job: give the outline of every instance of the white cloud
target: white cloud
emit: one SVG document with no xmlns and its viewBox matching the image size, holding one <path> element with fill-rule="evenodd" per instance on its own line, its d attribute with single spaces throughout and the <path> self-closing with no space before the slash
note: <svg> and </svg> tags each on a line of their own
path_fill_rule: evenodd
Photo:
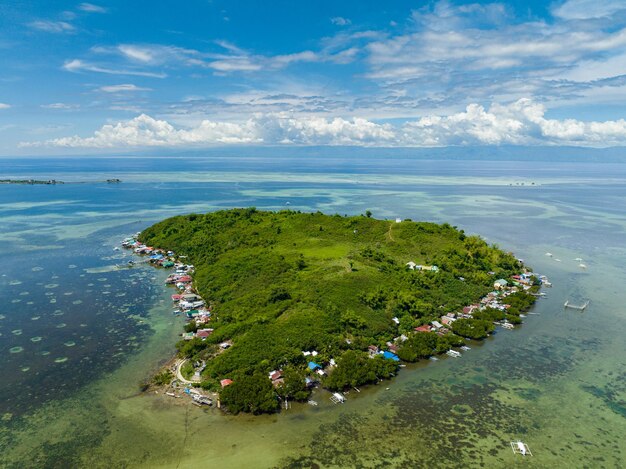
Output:
<svg viewBox="0 0 626 469">
<path fill-rule="evenodd" d="M 75 104 L 60 103 L 59 101 L 59 103 L 55 103 L 45 104 L 41 105 L 40 107 L 44 109 L 63 110 L 75 109 L 79 107 L 79 105 Z"/>
<path fill-rule="evenodd" d="M 6 103 L 1 103 L 0 101 L 0 110 L 12 108 L 10 107 L 12 106 Z"/>
<path fill-rule="evenodd" d="M 626 5 L 623 0 L 568 0 L 560 5 L 553 8 L 552 12 L 554 16 L 566 19 L 590 19 L 610 16 L 620 11 L 626 10 Z"/>
<path fill-rule="evenodd" d="M 572 119 L 558 120 L 545 118 L 545 107 L 528 99 L 521 99 L 506 106 L 495 104 L 488 110 L 477 104 L 468 105 L 465 111 L 447 116 L 428 116 L 404 125 L 402 139 L 407 145 L 427 146 L 512 144 L 517 145 L 547 145 L 609 146 L 626 145 L 626 122 L 622 119 L 615 121 L 593 122 L 585 122 Z"/>
<path fill-rule="evenodd" d="M 39 20 L 28 23 L 28 26 L 34 29 L 46 32 L 53 33 L 69 33 L 74 32 L 75 29 L 74 26 L 69 23 L 62 21 Z"/>
<path fill-rule="evenodd" d="M 176 129 L 169 123 L 163 120 L 158 120 L 143 114 L 131 120 L 111 125 L 106 125 L 94 133 L 92 137 L 83 138 L 76 136 L 56 139 L 46 142 L 47 145 L 65 147 L 107 148 L 144 146 L 165 146 L 192 145 L 197 143 L 212 144 L 245 143 L 260 142 L 254 135 L 255 131 L 246 124 L 240 124 L 203 121 L 196 127 L 190 130 Z"/>
<path fill-rule="evenodd" d="M 97 89 L 101 91 L 108 93 L 120 93 L 142 91 L 151 91 L 150 88 L 139 87 L 133 84 L 121 84 L 117 85 L 113 85 L 103 86 Z"/>
<path fill-rule="evenodd" d="M 258 115 L 243 122 L 219 122 L 204 120 L 194 127 L 187 129 L 177 129 L 168 122 L 142 114 L 132 120 L 111 125 L 105 125 L 90 137 L 83 138 L 78 136 L 60 138 L 41 143 L 22 144 L 25 146 L 47 146 L 70 147 L 105 148 L 130 147 L 214 145 L 237 144 L 287 143 L 308 145 L 313 144 L 344 145 L 366 145 L 389 141 L 395 136 L 389 127 L 358 118 L 350 120 L 339 118 L 330 119 L 318 118 L 299 119 L 282 115 Z"/>
<path fill-rule="evenodd" d="M 152 62 L 154 59 L 154 55 L 150 48 L 134 46 L 130 45 L 119 45 L 118 48 L 120 52 L 128 58 L 141 62 L 148 63 Z"/>
<path fill-rule="evenodd" d="M 108 10 L 104 7 L 90 3 L 81 3 L 78 7 L 79 10 L 90 13 L 106 13 Z"/>
<path fill-rule="evenodd" d="M 208 67 L 220 72 L 229 73 L 227 72 L 248 71 L 257 71 L 263 69 L 260 63 L 256 63 L 247 57 L 232 57 L 226 59 L 213 61 L 207 64 Z"/>
<path fill-rule="evenodd" d="M 254 54 L 242 49 L 227 41 L 219 40 L 214 43 L 224 50 L 217 53 L 181 48 L 176 46 L 157 44 L 121 44 L 115 47 L 93 47 L 90 52 L 98 54 L 118 55 L 135 65 L 146 67 L 164 66 L 169 67 L 177 67 L 181 65 L 192 68 L 208 68 L 221 75 L 239 72 L 248 72 L 271 71 L 285 68 L 295 63 L 308 62 L 329 62 L 342 64 L 353 61 L 358 51 L 355 47 L 335 50 L 323 50 L 319 52 L 308 50 L 279 55 L 266 55 Z M 111 68 L 99 66 L 97 68 Z"/>
<path fill-rule="evenodd" d="M 158 120 L 143 114 L 131 120 L 103 126 L 90 137 L 76 136 L 23 144 L 27 146 L 41 146 L 107 148 L 166 146 L 202 146 L 238 144 L 346 145 L 416 147 L 460 145 L 558 145 L 603 146 L 626 145 L 626 123 L 624 119 L 600 122 L 585 122 L 572 119 L 558 120 L 545 118 L 545 107 L 528 99 L 521 99 L 507 105 L 493 104 L 488 110 L 478 104 L 470 104 L 464 111 L 447 115 L 429 115 L 397 125 L 381 124 L 362 118 L 327 118 L 311 116 L 295 116 L 284 113 L 258 114 L 244 121 L 234 122 L 204 120 L 188 128 L 177 128 L 165 120 Z"/>
<path fill-rule="evenodd" d="M 330 22 L 335 25 L 342 26 L 346 26 L 351 24 L 351 20 L 347 18 L 341 17 L 337 16 L 339 17 L 334 17 L 330 19 Z"/>
<path fill-rule="evenodd" d="M 413 12 L 410 23 L 399 33 L 381 35 L 361 45 L 367 69 L 364 75 L 384 90 L 403 90 L 407 98 L 424 103 L 431 109 L 446 108 L 452 103 L 464 105 L 480 101 L 508 101 L 530 96 L 545 102 L 579 101 L 585 96 L 590 96 L 589 89 L 599 87 L 609 95 L 614 95 L 610 87 L 619 86 L 618 81 L 605 81 L 626 75 L 623 58 L 626 47 L 626 4 L 625 0 L 601 2 L 594 0 L 597 7 L 589 8 L 589 18 L 573 19 L 557 17 L 552 21 L 528 20 L 520 22 L 503 4 L 471 5 L 455 5 L 450 2 L 438 2 Z M 349 35 L 343 35 L 345 47 L 353 43 Z M 598 16 L 602 7 L 604 12 L 612 11 L 614 15 Z M 571 7 L 575 1 L 559 5 Z"/>
<path fill-rule="evenodd" d="M 158 78 L 165 78 L 167 75 L 163 73 L 159 73 L 142 71 L 137 70 L 117 69 L 102 67 L 94 64 L 88 63 L 78 59 L 73 59 L 65 62 L 62 68 L 67 71 L 72 72 L 77 72 L 88 71 L 98 73 L 121 75 L 140 76 Z"/>
</svg>

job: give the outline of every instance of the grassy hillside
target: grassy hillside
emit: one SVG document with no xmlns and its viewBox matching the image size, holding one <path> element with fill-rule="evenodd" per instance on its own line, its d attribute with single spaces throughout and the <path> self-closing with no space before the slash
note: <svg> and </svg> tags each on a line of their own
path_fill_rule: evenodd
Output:
<svg viewBox="0 0 626 469">
<path fill-rule="evenodd" d="M 174 217 L 156 224 L 142 232 L 140 240 L 149 245 L 174 251 L 196 266 L 194 281 L 197 291 L 212 305 L 214 333 L 205 341 L 194 340 L 181 344 L 181 352 L 189 356 L 213 356 L 204 373 L 208 387 L 218 379 L 248 376 L 291 365 L 302 372 L 306 362 L 302 350 L 318 350 L 318 362 L 339 358 L 348 350 L 365 351 L 369 345 L 382 345 L 403 333 L 408 334 L 416 327 L 478 300 L 492 288 L 494 278 L 507 277 L 520 270 L 519 262 L 512 256 L 474 236 L 468 236 L 450 225 L 405 221 L 399 223 L 360 216 L 350 217 L 288 211 L 264 212 L 249 208 Z M 440 267 L 438 272 L 408 270 L 408 261 Z M 216 354 L 216 344 L 231 339 L 234 345 L 224 353 Z"/>
</svg>

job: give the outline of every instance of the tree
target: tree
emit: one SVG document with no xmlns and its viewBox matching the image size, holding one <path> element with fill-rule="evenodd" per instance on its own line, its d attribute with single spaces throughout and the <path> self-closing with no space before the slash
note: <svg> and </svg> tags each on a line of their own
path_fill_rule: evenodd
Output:
<svg viewBox="0 0 626 469">
<path fill-rule="evenodd" d="M 496 327 L 490 322 L 485 320 L 467 319 L 458 319 L 452 323 L 451 328 L 454 333 L 460 336 L 473 339 L 481 339 L 487 337 L 489 333 L 493 331 Z"/>
<path fill-rule="evenodd" d="M 272 384 L 267 375 L 258 372 L 252 375 L 242 375 L 236 378 L 233 383 L 224 388 L 220 394 L 221 401 L 228 409 L 231 413 L 247 412 L 255 414 L 276 412 L 279 408 L 279 403 Z"/>
<path fill-rule="evenodd" d="M 426 358 L 434 354 L 437 348 L 438 334 L 431 332 L 420 332 L 409 337 L 398 351 L 398 355 L 403 361 L 414 362 L 422 358 Z"/>
<path fill-rule="evenodd" d="M 278 394 L 283 398 L 293 399 L 299 401 L 305 400 L 309 397 L 310 392 L 306 384 L 306 373 L 301 369 L 294 366 L 286 366 L 283 370 L 282 374 L 283 382 L 277 389 Z"/>
<path fill-rule="evenodd" d="M 388 360 L 381 357 L 370 359 L 366 353 L 354 350 L 347 350 L 337 361 L 337 366 L 324 381 L 325 386 L 332 390 L 341 390 L 348 387 L 355 387 L 363 384 L 375 382 L 381 378 L 388 378 L 394 374 L 397 370 L 397 363 L 392 360 Z"/>
<path fill-rule="evenodd" d="M 372 214 L 373 213 L 369 210 L 366 210 L 365 214 L 367 218 L 371 218 Z"/>
</svg>

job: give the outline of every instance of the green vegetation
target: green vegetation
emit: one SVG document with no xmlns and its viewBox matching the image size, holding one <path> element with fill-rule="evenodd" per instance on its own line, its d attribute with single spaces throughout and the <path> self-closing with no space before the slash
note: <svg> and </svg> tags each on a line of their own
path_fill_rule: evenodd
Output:
<svg viewBox="0 0 626 469">
<path fill-rule="evenodd" d="M 152 379 L 153 384 L 160 386 L 167 385 L 173 380 L 174 376 L 171 371 L 167 370 L 165 370 L 160 373 L 154 376 Z"/>
<path fill-rule="evenodd" d="M 323 382 L 325 386 L 331 390 L 341 390 L 347 387 L 354 387 L 369 383 L 374 383 L 381 379 L 389 378 L 394 375 L 397 370 L 398 366 L 395 361 L 385 359 L 381 356 L 370 359 L 366 353 L 354 350 L 348 350 L 341 355 L 337 362 L 336 368 Z"/>
<path fill-rule="evenodd" d="M 232 413 L 247 412 L 257 414 L 274 412 L 279 409 L 279 403 L 273 387 L 267 376 L 261 372 L 257 372 L 252 375 L 242 375 L 234 382 L 223 389 L 220 395 L 221 400 L 228 408 Z"/>
<path fill-rule="evenodd" d="M 486 320 L 466 319 L 461 318 L 452 323 L 451 327 L 453 332 L 459 336 L 476 340 L 486 338 L 491 331 L 492 333 L 495 327 L 492 322 Z"/>
<path fill-rule="evenodd" d="M 414 333 L 413 329 L 477 301 L 493 288 L 493 279 L 508 278 L 521 269 L 513 255 L 446 224 L 406 221 L 399 223 L 373 219 L 370 215 L 350 217 L 288 211 L 264 212 L 249 208 L 173 217 L 156 224 L 141 233 L 140 241 L 148 245 L 174 251 L 195 265 L 194 284 L 199 294 L 212 305 L 214 333 L 204 341 L 195 339 L 178 343 L 179 355 L 196 360 L 207 360 L 202 380 L 209 386 L 226 377 L 235 381 L 221 392 L 222 400 L 231 411 L 266 412 L 279 408 L 277 397 L 302 400 L 309 396 L 303 378 L 310 374 L 303 351 L 318 351 L 315 362 L 324 366 L 334 358 L 338 363 L 321 382 L 325 387 L 337 390 L 387 378 L 396 372 L 397 363 L 380 357 L 369 359 L 366 352 L 369 345 L 375 345 L 386 351 L 386 343 L 403 334 L 410 337 L 398 351 L 401 360 L 414 361 L 463 343 L 464 339 L 453 334 Z M 453 331 L 465 337 L 483 337 L 492 330 L 495 313 L 485 313 L 481 318 L 456 321 Z M 520 312 L 528 308 L 535 299 L 524 293 L 515 294 L 506 316 L 518 319 Z M 284 370 L 284 383 L 274 388 L 268 378 L 268 371 Z M 408 269 L 408 261 L 427 266 L 438 265 L 438 271 Z M 216 344 L 230 339 L 234 345 L 223 352 Z"/>
</svg>

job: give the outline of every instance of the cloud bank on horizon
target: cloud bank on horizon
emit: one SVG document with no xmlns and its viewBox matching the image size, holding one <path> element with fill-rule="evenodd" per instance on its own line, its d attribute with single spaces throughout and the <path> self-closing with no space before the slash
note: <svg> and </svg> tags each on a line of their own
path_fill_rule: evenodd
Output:
<svg viewBox="0 0 626 469">
<path fill-rule="evenodd" d="M 477 104 L 468 105 L 465 111 L 445 116 L 427 116 L 398 125 L 380 124 L 361 118 L 295 117 L 280 113 L 255 115 L 244 122 L 220 122 L 204 120 L 192 128 L 176 128 L 166 120 L 158 120 L 144 114 L 125 122 L 105 125 L 89 137 L 63 137 L 41 142 L 22 143 L 22 146 L 51 146 L 73 148 L 121 148 L 126 147 L 222 145 L 235 144 L 274 144 L 424 147 L 507 144 L 518 145 L 561 145 L 600 146 L 623 145 L 626 140 L 626 121 L 583 122 L 571 119 L 564 120 L 546 119 L 543 106 L 521 98 L 507 107 L 495 104 L 488 110 Z"/>
<path fill-rule="evenodd" d="M 52 148 L 108 149 L 154 147 L 189 147 L 227 145 L 341 145 L 421 147 L 463 145 L 568 145 L 601 147 L 626 145 L 626 3 L 621 0 L 570 0 L 550 2 L 475 2 L 444 0 L 412 6 L 402 2 L 365 5 L 361 2 L 291 2 L 291 7 L 244 2 L 236 7 L 222 0 L 200 5 L 180 5 L 177 11 L 153 5 L 150 19 L 143 14 L 147 1 L 132 2 L 81 3 L 65 10 L 44 1 L 18 11 L 0 5 L 0 23 L 11 21 L 0 28 L 0 56 L 7 65 L 0 94 L 0 151 L 7 153 L 15 149 L 43 153 Z"/>
</svg>

